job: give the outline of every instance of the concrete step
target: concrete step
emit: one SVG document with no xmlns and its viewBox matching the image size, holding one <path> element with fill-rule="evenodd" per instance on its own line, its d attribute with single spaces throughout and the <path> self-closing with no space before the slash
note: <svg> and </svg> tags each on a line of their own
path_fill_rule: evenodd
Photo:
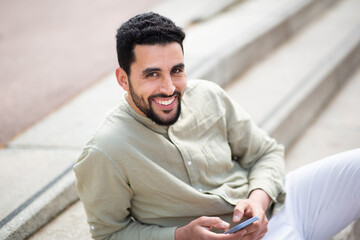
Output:
<svg viewBox="0 0 360 240">
<path fill-rule="evenodd" d="M 356 72 L 334 98 L 329 101 L 327 106 L 316 120 L 301 135 L 287 154 L 286 159 L 286 171 L 288 172 L 301 166 L 337 153 L 360 147 L 360 112 L 359 108 L 360 102 L 360 63 Z M 360 219 L 333 238 L 333 240 L 351 240 L 360 239 Z"/>
<path fill-rule="evenodd" d="M 347 81 L 348 77 L 360 63 L 360 17 L 357 10 L 360 6 L 360 2 L 356 0 L 346 0 L 338 3 L 309 26 L 290 39 L 267 58 L 263 60 L 244 74 L 240 75 L 236 80 L 226 86 L 229 95 L 246 108 L 258 124 L 287 147 L 291 146 L 292 142 L 297 138 L 338 89 Z"/>
<path fill-rule="evenodd" d="M 81 202 L 77 201 L 69 207 L 63 212 L 58 216 L 43 227 L 39 229 L 36 233 L 28 238 L 28 240 L 50 240 L 48 239 L 57 240 L 71 239 L 82 240 L 87 240 L 92 239 L 90 234 L 89 227 L 84 209 Z M 76 228 L 73 227 L 76 226 Z"/>
<path fill-rule="evenodd" d="M 230 8 L 234 5 L 239 4 L 245 0 L 224 0 L 220 1 L 216 0 L 200 0 L 196 1 L 190 0 L 167 0 L 155 7 L 154 7 L 153 11 L 160 14 L 168 17 L 174 21 L 177 25 L 183 28 L 187 28 L 191 25 L 201 22 L 203 22 L 213 17 Z"/>
<path fill-rule="evenodd" d="M 291 171 L 301 166 L 337 153 L 360 147 L 360 75 L 360 61 L 359 66 L 348 82 L 344 84 L 343 88 L 329 101 L 316 119 L 299 137 L 295 142 L 292 148 L 286 153 L 286 172 Z M 314 149 L 310 151 L 309 149 Z"/>
<path fill-rule="evenodd" d="M 83 145 L 87 142 L 109 108 L 116 104 L 123 93 L 117 84 L 113 73 L 101 82 L 78 97 L 64 107 L 53 113 L 8 144 L 6 148 L 0 150 L 0 195 L 4 196 L 0 201 L 0 239 L 11 238 L 21 239 L 27 236 L 44 224 L 77 199 L 73 186 L 74 178 L 72 171 L 72 165 L 79 154 Z M 195 2 L 174 0 L 168 0 L 154 7 L 153 11 L 169 16 L 185 28 L 192 23 L 205 20 L 240 1 L 236 0 L 217 1 L 213 0 L 200 0 Z M 91 109 L 85 109 L 84 106 L 91 106 Z M 186 8 L 188 14 L 183 14 Z M 29 171 L 30 167 L 35 171 Z"/>
<path fill-rule="evenodd" d="M 357 110 L 360 103 L 360 96 L 358 93 L 360 89 L 360 66 L 354 75 L 327 105 L 318 118 L 309 127 L 295 143 L 291 149 L 287 154 L 286 171 L 288 172 L 302 165 L 307 164 L 333 154 L 354 148 L 359 147 L 360 137 L 360 111 Z M 30 238 L 28 240 L 48 240 L 50 235 L 53 240 L 62 239 L 76 239 L 81 240 L 90 239 L 89 231 L 85 213 L 81 202 L 78 201 Z M 334 237 L 333 240 L 352 240 L 359 239 L 360 235 L 360 222 L 354 222 L 353 224 Z M 316 149 L 316 151 L 309 151 L 309 149 Z M 77 226 L 76 230 L 72 226 Z"/>
<path fill-rule="evenodd" d="M 82 147 L 91 136 L 108 109 L 117 103 L 123 93 L 117 85 L 113 74 L 101 82 L 21 135 L 13 141 L 4 149 L 0 151 L 0 159 L 6 159 L 0 162 L 0 176 L 4 177 L 10 163 L 9 159 L 17 159 L 10 162 L 18 162 L 19 168 L 17 168 L 19 178 L 13 181 L 11 185 L 4 184 L 4 192 L 13 194 L 2 205 L 0 239 L 23 239 L 52 218 L 66 207 L 77 199 L 74 189 L 74 176 L 71 170 L 71 166 L 80 152 Z M 188 35 L 185 45 L 188 77 L 202 76 L 223 85 L 268 54 L 287 39 L 335 2 L 334 0 L 253 0 L 240 2 L 218 15 L 213 14 L 204 21 L 187 27 Z M 50 170 L 41 164 L 41 160 L 57 162 L 52 166 L 59 171 L 54 173 L 52 180 L 47 178 L 29 180 L 32 176 L 25 163 L 30 160 L 34 161 L 32 166 L 37 166 L 37 174 L 41 176 Z M 278 120 L 267 129 L 276 134 L 277 126 L 287 123 L 275 114 Z M 17 189 L 30 181 L 29 190 L 25 194 Z M 250 97 L 246 102 L 252 102 L 254 97 Z M 20 202 L 11 201 L 11 199 L 21 199 Z M 257 88 L 252 94 L 257 95 Z M 355 45 L 350 41 L 350 46 Z"/>
<path fill-rule="evenodd" d="M 360 137 L 360 112 L 357 107 L 360 105 L 360 95 L 358 94 L 360 89 L 360 66 L 357 71 L 345 85 L 327 105 L 318 118 L 309 127 L 295 143 L 289 152 L 287 152 L 286 171 L 288 172 L 300 166 L 304 165 L 333 154 L 359 147 Z M 91 238 L 86 220 L 86 216 L 81 202 L 78 201 L 44 227 L 39 230 L 36 234 L 29 238 L 29 240 L 48 240 L 50 235 L 53 240 L 62 239 L 77 239 L 79 240 Z M 355 221 L 352 225 L 334 237 L 333 240 L 354 240 L 360 238 L 360 223 Z M 316 151 L 309 151 L 309 149 L 316 149 Z M 75 230 L 72 226 L 77 226 Z"/>
<path fill-rule="evenodd" d="M 358 147 L 360 140 L 360 111 L 357 110 L 360 103 L 360 96 L 358 93 L 360 89 L 360 67 L 356 73 L 343 88 L 328 104 L 316 120 L 302 135 L 287 154 L 286 170 L 288 172 L 302 165 L 307 164 L 330 155 L 343 151 Z M 45 240 L 50 236 L 54 239 L 90 239 L 86 217 L 81 202 L 76 203 L 39 231 L 28 240 Z M 360 235 L 357 235 L 360 229 L 352 227 L 353 225 L 360 226 L 358 223 L 354 223 L 351 227 L 334 237 L 333 240 L 348 239 L 357 239 Z M 316 149 L 316 151 L 310 151 L 307 149 Z M 76 230 L 71 226 L 77 226 Z"/>
<path fill-rule="evenodd" d="M 187 37 L 185 41 L 185 56 L 187 72 L 191 78 L 202 78 L 224 85 L 232 80 L 238 75 L 269 54 L 276 48 L 318 16 L 337 1 L 333 0 L 249 0 L 236 5 L 219 15 L 215 16 L 207 21 L 187 29 Z"/>
</svg>

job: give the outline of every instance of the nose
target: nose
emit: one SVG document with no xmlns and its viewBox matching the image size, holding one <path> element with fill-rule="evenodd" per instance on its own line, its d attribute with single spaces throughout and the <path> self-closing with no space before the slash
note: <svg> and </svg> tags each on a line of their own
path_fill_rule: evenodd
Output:
<svg viewBox="0 0 360 240">
<path fill-rule="evenodd" d="M 175 90 L 175 87 L 172 79 L 170 75 L 167 75 L 163 76 L 161 83 L 160 91 L 161 93 L 166 95 L 169 96 L 173 94 Z"/>
</svg>

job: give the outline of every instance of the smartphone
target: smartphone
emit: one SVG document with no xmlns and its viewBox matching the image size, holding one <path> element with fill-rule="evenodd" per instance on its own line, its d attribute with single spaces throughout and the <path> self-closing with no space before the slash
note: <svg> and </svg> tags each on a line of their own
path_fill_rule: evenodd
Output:
<svg viewBox="0 0 360 240">
<path fill-rule="evenodd" d="M 227 231 L 224 233 L 227 234 L 234 233 L 238 231 L 251 224 L 259 219 L 257 216 L 255 216 L 241 223 Z"/>
</svg>

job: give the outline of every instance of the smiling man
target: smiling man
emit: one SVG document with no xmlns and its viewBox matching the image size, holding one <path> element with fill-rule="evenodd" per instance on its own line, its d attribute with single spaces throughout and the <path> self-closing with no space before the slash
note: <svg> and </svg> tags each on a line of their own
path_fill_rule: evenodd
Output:
<svg viewBox="0 0 360 240">
<path fill-rule="evenodd" d="M 119 65 L 115 72 L 119 84 L 126 92 L 125 97 L 110 112 L 93 137 L 86 146 L 74 167 L 77 192 L 84 206 L 93 239 L 152 240 L 189 240 L 194 239 L 223 240 L 276 239 L 327 239 L 360 215 L 360 181 L 359 150 L 344 154 L 294 172 L 286 177 L 287 199 L 284 207 L 285 196 L 284 181 L 284 148 L 255 125 L 246 112 L 229 98 L 225 91 L 213 83 L 203 80 L 186 80 L 183 46 L 184 32 L 169 19 L 154 13 L 143 13 L 122 24 L 117 33 L 117 50 Z M 258 216 L 258 221 L 232 235 L 223 232 L 246 218 Z M 341 213 L 342 221 L 336 221 Z"/>
</svg>

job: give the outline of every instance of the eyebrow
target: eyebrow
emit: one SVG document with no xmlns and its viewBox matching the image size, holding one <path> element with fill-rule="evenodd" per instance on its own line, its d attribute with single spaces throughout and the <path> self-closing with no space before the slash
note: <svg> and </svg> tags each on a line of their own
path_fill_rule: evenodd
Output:
<svg viewBox="0 0 360 240">
<path fill-rule="evenodd" d="M 161 71 L 161 69 L 159 68 L 154 67 L 151 67 L 147 68 L 142 71 L 142 75 L 147 75 L 152 72 Z M 184 69 L 185 67 L 186 66 L 182 63 L 181 63 L 174 65 L 172 68 L 172 69 L 177 68 L 179 68 Z"/>
<path fill-rule="evenodd" d="M 155 68 L 149 67 L 151 68 L 146 68 L 146 69 L 142 71 L 142 75 L 147 75 L 152 72 L 157 71 L 161 71 L 161 69 L 159 68 Z"/>
<path fill-rule="evenodd" d="M 177 68 L 179 68 L 184 69 L 185 67 L 184 63 L 180 63 L 172 67 L 172 69 Z"/>
</svg>

